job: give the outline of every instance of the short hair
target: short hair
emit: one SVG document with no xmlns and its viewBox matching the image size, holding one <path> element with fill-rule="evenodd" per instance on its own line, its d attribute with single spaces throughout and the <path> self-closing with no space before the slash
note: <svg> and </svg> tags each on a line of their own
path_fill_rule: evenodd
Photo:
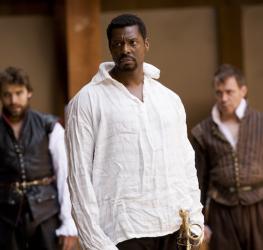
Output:
<svg viewBox="0 0 263 250">
<path fill-rule="evenodd" d="M 219 83 L 223 83 L 224 81 L 230 77 L 234 77 L 240 87 L 244 85 L 246 85 L 245 82 L 245 78 L 243 74 L 239 69 L 232 65 L 228 64 L 221 64 L 215 73 L 214 76 L 214 82 L 215 84 Z"/>
<path fill-rule="evenodd" d="M 137 16 L 133 14 L 123 14 L 114 18 L 110 23 L 107 28 L 107 35 L 109 45 L 112 37 L 112 30 L 114 29 L 137 25 L 142 36 L 144 40 L 145 40 L 147 36 L 147 32 L 146 27 L 142 19 Z"/>
<path fill-rule="evenodd" d="M 0 91 L 1 93 L 3 84 L 8 84 L 25 86 L 28 91 L 32 93 L 33 89 L 30 83 L 28 74 L 23 70 L 23 69 L 11 66 L 9 67 L 0 72 Z"/>
</svg>

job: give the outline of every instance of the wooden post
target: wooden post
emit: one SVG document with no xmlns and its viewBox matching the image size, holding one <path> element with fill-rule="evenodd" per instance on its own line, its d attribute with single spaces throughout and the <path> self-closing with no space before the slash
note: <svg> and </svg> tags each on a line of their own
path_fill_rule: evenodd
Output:
<svg viewBox="0 0 263 250">
<path fill-rule="evenodd" d="M 101 55 L 100 36 L 100 0 L 66 0 L 66 35 L 67 43 L 68 65 L 68 94 L 69 98 L 75 95 L 80 89 L 84 85 L 91 80 L 92 77 L 98 69 Z"/>
<path fill-rule="evenodd" d="M 225 63 L 229 63 L 234 65 L 243 70 L 243 60 L 242 29 L 241 24 L 242 20 L 241 11 L 241 6 L 238 4 L 230 4 L 228 5 L 224 4 L 220 4 L 217 9 L 217 19 L 218 41 L 218 52 L 219 59 L 218 57 L 219 64 Z"/>
</svg>

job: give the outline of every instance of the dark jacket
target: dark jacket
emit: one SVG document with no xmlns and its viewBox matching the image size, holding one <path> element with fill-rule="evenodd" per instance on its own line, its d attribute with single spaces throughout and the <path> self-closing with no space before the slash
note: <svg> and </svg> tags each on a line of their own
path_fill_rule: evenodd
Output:
<svg viewBox="0 0 263 250">
<path fill-rule="evenodd" d="M 21 201 L 28 202 L 32 217 L 38 223 L 57 213 L 59 209 L 57 194 L 56 184 L 32 186 L 25 189 L 22 195 L 12 184 L 16 182 L 29 181 L 42 179 L 45 177 L 50 177 L 54 175 L 51 155 L 48 148 L 49 142 L 49 135 L 57 121 L 55 117 L 30 110 L 26 114 L 19 139 L 17 140 L 14 135 L 12 130 L 4 116 L 0 117 L 0 203 L 0 218 L 12 224 L 16 223 L 21 205 Z"/>
<path fill-rule="evenodd" d="M 208 195 L 217 202 L 230 206 L 239 204 L 246 205 L 252 204 L 257 202 L 263 200 L 263 114 L 248 107 L 242 120 L 240 121 L 239 136 L 236 151 L 233 148 L 210 117 L 206 119 L 193 128 L 192 132 L 193 138 L 193 144 L 196 154 L 196 164 L 201 192 L 202 202 L 204 204 Z"/>
</svg>

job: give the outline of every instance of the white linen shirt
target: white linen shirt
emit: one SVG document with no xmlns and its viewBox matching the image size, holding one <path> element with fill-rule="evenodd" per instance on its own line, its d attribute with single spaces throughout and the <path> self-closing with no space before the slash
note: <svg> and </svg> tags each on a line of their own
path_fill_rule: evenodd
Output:
<svg viewBox="0 0 263 250">
<path fill-rule="evenodd" d="M 64 128 L 58 123 L 56 123 L 52 131 L 49 136 L 49 150 L 52 157 L 52 161 L 56 177 L 57 186 L 58 192 L 58 198 L 60 206 L 60 213 L 59 217 L 62 223 L 60 227 L 56 231 L 56 236 L 77 236 L 77 230 L 74 222 L 71 215 L 71 204 L 68 187 L 66 179 L 67 179 L 67 159 L 64 138 Z"/>
<path fill-rule="evenodd" d="M 202 206 L 200 202 L 200 195 L 194 162 L 194 152 L 187 138 L 186 120 L 184 108 L 179 98 L 176 94 L 152 78 L 159 78 L 159 70 L 150 64 L 144 64 L 143 102 L 129 92 L 125 86 L 111 77 L 108 72 L 115 66 L 112 62 L 100 64 L 99 71 L 89 84 L 85 85 L 71 101 L 68 106 L 66 124 L 66 141 L 69 159 L 69 174 L 68 181 L 73 207 L 72 211 L 78 230 L 83 249 L 98 250 L 116 250 L 116 244 L 120 242 L 131 238 L 163 236 L 174 232 L 179 229 L 181 222 L 179 215 L 179 209 L 189 209 L 191 222 L 203 225 Z"/>
</svg>

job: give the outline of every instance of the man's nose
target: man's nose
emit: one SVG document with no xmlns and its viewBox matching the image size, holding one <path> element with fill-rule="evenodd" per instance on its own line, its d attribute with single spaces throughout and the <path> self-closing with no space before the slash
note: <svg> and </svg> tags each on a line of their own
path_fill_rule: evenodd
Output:
<svg viewBox="0 0 263 250">
<path fill-rule="evenodd" d="M 11 95 L 10 99 L 11 103 L 12 104 L 16 104 L 17 103 L 17 99 L 18 99 L 16 95 Z"/>
<path fill-rule="evenodd" d="M 123 53 L 127 54 L 130 53 L 130 47 L 128 43 L 124 43 L 122 47 Z"/>
<path fill-rule="evenodd" d="M 221 97 L 221 99 L 224 103 L 225 102 L 228 100 L 228 95 L 225 93 L 223 93 Z"/>
</svg>

